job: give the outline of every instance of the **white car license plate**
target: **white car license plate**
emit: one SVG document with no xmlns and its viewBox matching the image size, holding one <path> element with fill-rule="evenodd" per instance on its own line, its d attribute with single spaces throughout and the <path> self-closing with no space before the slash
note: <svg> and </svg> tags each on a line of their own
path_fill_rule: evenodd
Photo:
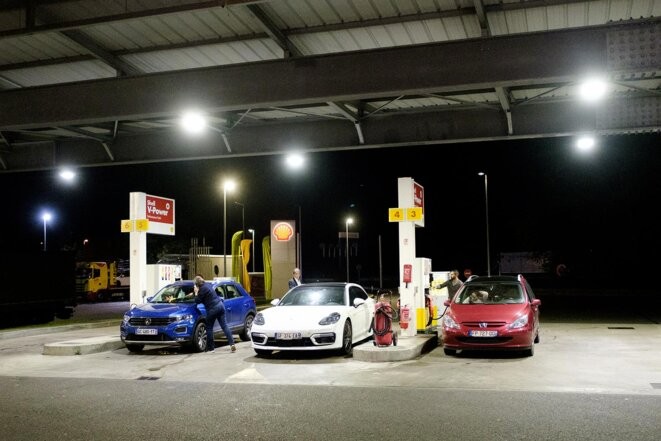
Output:
<svg viewBox="0 0 661 441">
<path fill-rule="evenodd" d="M 469 331 L 469 336 L 476 337 L 494 337 L 498 335 L 497 331 L 477 330 L 473 330 Z"/>
<path fill-rule="evenodd" d="M 301 339 L 302 337 L 302 333 L 300 332 L 284 332 L 280 333 L 276 333 L 276 339 L 287 340 Z"/>
<path fill-rule="evenodd" d="M 158 330 L 157 329 L 149 328 L 139 328 L 136 330 L 136 334 L 139 335 L 156 335 L 158 334 Z"/>
</svg>

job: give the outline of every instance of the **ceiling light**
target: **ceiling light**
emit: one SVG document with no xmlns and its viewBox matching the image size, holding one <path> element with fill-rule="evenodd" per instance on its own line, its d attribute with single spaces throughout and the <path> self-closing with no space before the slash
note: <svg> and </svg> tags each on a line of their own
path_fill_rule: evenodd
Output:
<svg viewBox="0 0 661 441">
<path fill-rule="evenodd" d="M 602 99 L 606 93 L 607 89 L 607 83 L 603 79 L 597 78 L 585 80 L 579 87 L 580 95 L 583 99 L 587 101 L 592 102 Z"/>
<path fill-rule="evenodd" d="M 187 132 L 194 134 L 199 134 L 203 132 L 206 127 L 206 120 L 205 116 L 198 112 L 194 112 L 190 111 L 183 114 L 180 121 L 181 127 Z"/>
</svg>

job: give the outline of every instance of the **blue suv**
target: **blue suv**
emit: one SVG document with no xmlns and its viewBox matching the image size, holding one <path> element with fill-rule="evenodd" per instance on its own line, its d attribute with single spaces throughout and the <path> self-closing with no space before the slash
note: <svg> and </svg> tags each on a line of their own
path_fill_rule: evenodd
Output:
<svg viewBox="0 0 661 441">
<path fill-rule="evenodd" d="M 194 283 L 191 279 L 167 285 L 160 290 L 144 304 L 135 306 L 125 313 L 120 328 L 120 338 L 130 352 L 141 352 L 145 345 L 177 345 L 189 348 L 196 352 L 203 352 L 207 346 L 207 338 L 205 318 L 206 313 L 203 304 L 196 304 L 193 297 L 185 297 L 193 291 Z M 250 341 L 250 331 L 256 312 L 256 304 L 254 298 L 238 283 L 229 279 L 216 279 L 205 283 L 224 300 L 227 323 L 234 334 L 238 334 L 241 340 Z M 216 320 L 214 332 L 223 332 Z"/>
</svg>

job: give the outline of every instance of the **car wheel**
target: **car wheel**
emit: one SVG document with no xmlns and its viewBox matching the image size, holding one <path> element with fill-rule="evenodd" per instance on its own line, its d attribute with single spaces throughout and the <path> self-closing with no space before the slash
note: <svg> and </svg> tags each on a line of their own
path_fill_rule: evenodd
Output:
<svg viewBox="0 0 661 441">
<path fill-rule="evenodd" d="M 254 315 L 250 314 L 246 316 L 244 323 L 243 331 L 239 334 L 239 336 L 242 341 L 250 341 L 250 332 L 254 319 Z"/>
<path fill-rule="evenodd" d="M 202 352 L 206 350 L 207 346 L 207 337 L 206 326 L 204 322 L 199 322 L 196 326 L 193 333 L 191 345 L 194 352 Z"/>
<path fill-rule="evenodd" d="M 533 345 L 529 347 L 531 348 L 525 350 L 524 353 L 525 356 L 530 357 L 534 355 L 534 345 Z"/>
<path fill-rule="evenodd" d="M 454 349 L 444 348 L 444 354 L 449 356 L 453 356 L 457 354 L 455 353 L 458 352 Z"/>
<path fill-rule="evenodd" d="M 535 336 L 534 341 L 535 344 L 539 343 L 540 341 L 539 335 L 538 332 Z"/>
<path fill-rule="evenodd" d="M 142 351 L 144 347 L 144 345 L 138 344 L 126 344 L 126 347 L 130 352 L 137 353 Z"/>
<path fill-rule="evenodd" d="M 273 351 L 271 350 L 258 349 L 254 349 L 255 353 L 259 356 L 269 356 L 271 355 Z"/>
<path fill-rule="evenodd" d="M 352 331 L 352 327 L 351 323 L 348 319 L 344 325 L 342 340 L 342 344 L 341 353 L 346 356 L 352 355 L 353 349 L 353 345 L 352 338 L 353 340 Z"/>
</svg>

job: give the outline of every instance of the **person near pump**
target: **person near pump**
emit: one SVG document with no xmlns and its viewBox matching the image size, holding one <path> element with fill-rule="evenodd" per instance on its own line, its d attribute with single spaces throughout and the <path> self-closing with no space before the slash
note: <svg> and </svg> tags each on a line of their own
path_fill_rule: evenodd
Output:
<svg viewBox="0 0 661 441">
<path fill-rule="evenodd" d="M 452 300 L 459 289 L 463 286 L 463 282 L 459 279 L 459 272 L 456 268 L 449 273 L 450 278 L 446 281 L 436 286 L 437 289 L 448 288 L 448 299 Z"/>
<path fill-rule="evenodd" d="M 205 306 L 206 314 L 207 340 L 206 352 L 214 352 L 215 348 L 214 335 L 213 328 L 216 321 L 218 321 L 229 343 L 231 352 L 235 352 L 236 348 L 233 336 L 226 321 L 224 303 L 223 299 L 216 294 L 205 282 L 204 278 L 198 275 L 194 279 L 194 291 L 188 296 L 195 296 L 195 303 L 201 303 Z"/>
<path fill-rule="evenodd" d="M 288 284 L 289 289 L 293 288 L 302 284 L 301 275 L 301 270 L 298 268 L 294 268 L 292 275 L 292 278 L 289 279 Z"/>
</svg>

